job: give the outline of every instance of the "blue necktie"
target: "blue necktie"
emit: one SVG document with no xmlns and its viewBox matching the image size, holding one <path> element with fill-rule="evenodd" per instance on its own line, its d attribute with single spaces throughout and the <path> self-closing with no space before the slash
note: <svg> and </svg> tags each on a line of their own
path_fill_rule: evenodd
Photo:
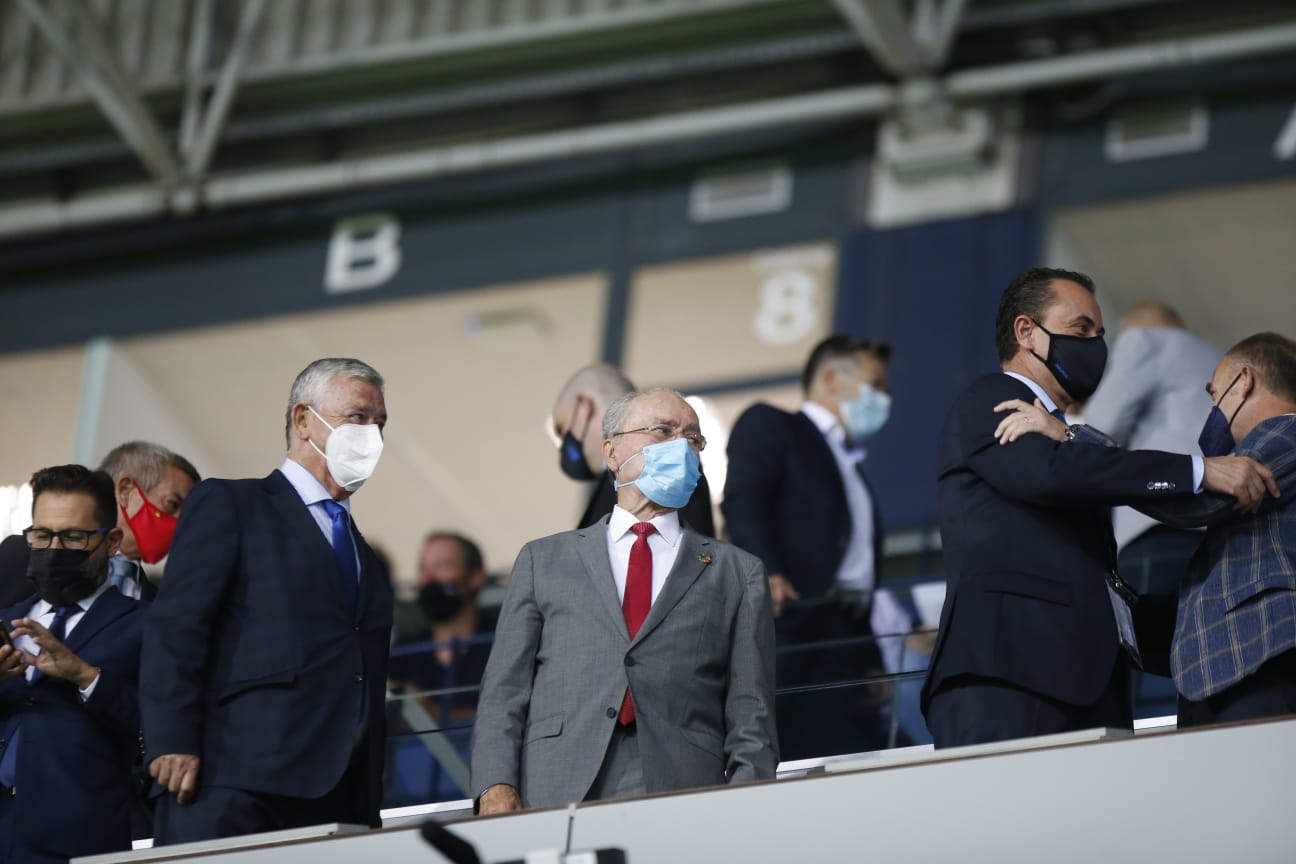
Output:
<svg viewBox="0 0 1296 864">
<path fill-rule="evenodd" d="M 1065 414 L 1060 408 L 1056 408 L 1050 413 L 1060 421 L 1065 424 L 1067 424 L 1067 419 Z"/>
<path fill-rule="evenodd" d="M 12 788 L 15 784 L 16 774 L 16 755 L 19 747 L 21 735 L 21 715 L 16 713 L 7 719 L 0 734 L 0 747 L 4 748 L 0 760 L 0 785 Z M 56 614 L 49 628 L 52 636 L 60 642 L 65 640 L 66 624 L 69 617 L 82 609 L 78 604 L 56 607 Z M 33 684 L 43 676 L 39 669 L 35 669 L 28 684 Z"/>
<path fill-rule="evenodd" d="M 332 500 L 326 500 L 324 504 L 332 522 L 332 533 L 331 544 L 338 567 L 343 595 L 347 603 L 347 607 L 353 617 L 357 606 L 359 589 L 359 575 L 356 560 L 356 549 L 350 528 L 348 512 L 340 504 Z"/>
</svg>

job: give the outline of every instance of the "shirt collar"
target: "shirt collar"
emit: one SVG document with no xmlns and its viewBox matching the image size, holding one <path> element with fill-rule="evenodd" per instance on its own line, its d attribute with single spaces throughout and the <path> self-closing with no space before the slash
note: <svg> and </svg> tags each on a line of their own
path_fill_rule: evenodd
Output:
<svg viewBox="0 0 1296 864">
<path fill-rule="evenodd" d="M 845 442 L 845 430 L 840 420 L 832 411 L 817 403 L 806 400 L 801 407 L 801 412 L 810 419 L 824 436 L 841 443 Z"/>
<path fill-rule="evenodd" d="M 93 593 L 75 602 L 83 613 L 88 611 L 96 600 L 112 585 L 106 578 Z M 29 612 L 29 617 L 38 618 L 54 609 L 54 606 L 42 598 L 38 599 Z"/>
<path fill-rule="evenodd" d="M 1041 386 L 1033 380 L 1025 376 L 1015 372 L 1005 372 L 1005 374 L 1018 380 L 1027 385 L 1041 402 L 1046 411 L 1050 413 L 1056 411 L 1058 407 Z"/>
<path fill-rule="evenodd" d="M 309 506 L 333 499 L 322 483 L 305 468 L 288 456 L 279 469 L 294 488 L 305 504 Z M 351 501 L 347 498 L 338 502 L 349 514 Z"/>
<path fill-rule="evenodd" d="M 677 544 L 682 533 L 682 529 L 677 511 L 670 511 L 659 515 L 649 520 L 668 544 L 673 547 Z M 608 525 L 609 535 L 614 543 L 630 532 L 631 526 L 641 521 L 617 504 L 613 509 Z"/>
</svg>

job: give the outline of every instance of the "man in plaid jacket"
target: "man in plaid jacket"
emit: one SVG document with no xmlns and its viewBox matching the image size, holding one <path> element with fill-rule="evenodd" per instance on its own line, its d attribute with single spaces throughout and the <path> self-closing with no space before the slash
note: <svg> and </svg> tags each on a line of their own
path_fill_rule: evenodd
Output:
<svg viewBox="0 0 1296 864">
<path fill-rule="evenodd" d="M 1296 713 L 1296 341 L 1271 333 L 1260 333 L 1235 344 L 1216 367 L 1207 389 L 1215 403 L 1199 439 L 1206 457 L 1229 454 L 1252 458 L 1270 471 L 1281 495 L 1267 495 L 1253 512 L 1238 507 L 1233 498 L 1212 493 L 1139 504 L 1138 509 L 1174 527 L 1207 526 L 1206 538 L 1190 565 L 1188 588 L 1180 595 L 1168 665 L 1180 695 L 1178 723 L 1183 727 Z M 1066 427 L 1037 406 L 1015 405 L 1013 422 L 1021 424 L 1006 440 L 1025 432 L 1037 432 L 1058 440 L 1115 445 L 1103 434 L 1089 427 Z M 1160 635 L 1156 616 L 1169 611 L 1150 597 L 1139 600 L 1145 623 L 1140 623 L 1139 640 Z M 1164 668 L 1165 660 L 1143 643 L 1143 660 Z"/>
</svg>

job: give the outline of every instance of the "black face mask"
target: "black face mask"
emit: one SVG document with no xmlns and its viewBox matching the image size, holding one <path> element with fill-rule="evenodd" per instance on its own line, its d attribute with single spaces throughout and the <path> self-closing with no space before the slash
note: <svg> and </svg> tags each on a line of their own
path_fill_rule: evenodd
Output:
<svg viewBox="0 0 1296 864">
<path fill-rule="evenodd" d="M 1046 366 L 1066 393 L 1076 400 L 1081 401 L 1088 399 L 1097 388 L 1105 369 L 1108 351 L 1103 337 L 1081 337 L 1051 333 L 1038 322 L 1033 322 L 1051 338 L 1047 358 L 1041 356 L 1032 350 L 1032 354 Z"/>
<path fill-rule="evenodd" d="M 417 600 L 420 608 L 431 622 L 442 622 L 452 618 L 465 606 L 465 599 L 463 595 L 457 588 L 438 582 L 431 582 L 423 587 L 419 592 Z"/>
<path fill-rule="evenodd" d="M 569 429 L 563 437 L 559 450 L 560 466 L 562 472 L 572 480 L 581 481 L 588 481 L 596 479 L 596 475 L 589 467 L 584 457 L 582 438 L 584 434 L 588 434 L 589 422 L 587 419 L 585 431 L 580 438 L 573 434 L 573 430 Z"/>
<path fill-rule="evenodd" d="M 95 550 L 74 550 L 58 548 L 31 550 L 28 567 L 28 574 L 41 597 L 54 606 L 70 605 L 92 594 L 98 587 L 106 570 L 106 558 L 97 569 L 89 563 Z"/>
</svg>

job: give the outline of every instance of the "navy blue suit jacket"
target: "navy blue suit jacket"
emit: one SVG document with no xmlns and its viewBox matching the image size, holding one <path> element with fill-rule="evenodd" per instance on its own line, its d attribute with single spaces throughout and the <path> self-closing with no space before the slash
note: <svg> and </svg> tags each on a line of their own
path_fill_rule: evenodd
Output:
<svg viewBox="0 0 1296 864">
<path fill-rule="evenodd" d="M 264 479 L 202 481 L 187 497 L 169 556 L 166 578 L 147 619 L 141 678 L 141 702 L 147 759 L 174 752 L 200 756 L 199 796 L 206 785 L 301 798 L 320 797 L 338 785 L 356 747 L 363 747 L 367 757 L 366 800 L 356 803 L 373 825 L 378 825 L 384 745 L 384 701 L 393 598 L 388 574 L 358 532 L 354 534 L 361 561 L 360 595 L 355 616 L 347 610 L 331 545 L 286 477 L 277 470 Z"/>
<path fill-rule="evenodd" d="M 954 675 L 969 674 L 1001 680 L 1078 707 L 1094 703 L 1109 684 L 1120 646 L 1105 577 L 1115 566 L 1115 546 L 1107 507 L 1192 492 L 1192 458 L 1154 451 L 1126 451 L 1094 444 L 1057 443 L 1041 435 L 1028 435 L 1009 445 L 1000 445 L 992 435 L 1004 415 L 994 413 L 993 406 L 1008 399 L 1035 400 L 1026 384 L 997 372 L 977 379 L 962 393 L 948 415 L 941 438 L 938 510 L 949 584 L 938 635 L 923 693 L 923 708 L 939 683 Z"/>
<path fill-rule="evenodd" d="M 70 857 L 131 849 L 130 808 L 131 768 L 139 754 L 138 672 L 145 604 L 125 597 L 110 587 L 92 604 L 65 641 L 70 650 L 102 671 L 90 699 L 83 703 L 74 683 L 43 675 L 30 685 L 23 677 L 0 684 L 0 724 L 17 713 L 22 719 L 22 733 L 15 769 L 15 786 L 20 793 L 11 800 L 14 861 L 64 861 Z M 28 614 L 38 598 L 34 596 L 19 604 L 0 611 L 7 625 Z"/>
<path fill-rule="evenodd" d="M 852 526 L 840 470 L 827 440 L 810 418 L 801 412 L 789 413 L 765 404 L 755 404 L 740 416 L 730 435 L 727 449 L 728 467 L 722 507 L 729 536 L 734 544 L 760 558 L 769 574 L 783 574 L 805 599 L 825 595 L 835 583 L 837 570 L 851 538 Z M 878 503 L 870 488 L 873 506 L 874 565 L 880 576 L 883 531 Z"/>
</svg>

